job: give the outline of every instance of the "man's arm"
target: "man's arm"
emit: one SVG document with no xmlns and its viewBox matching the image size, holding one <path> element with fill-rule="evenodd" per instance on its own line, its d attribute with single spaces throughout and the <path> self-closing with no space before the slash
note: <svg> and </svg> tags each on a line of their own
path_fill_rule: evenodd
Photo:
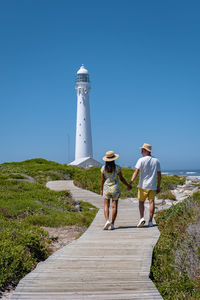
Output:
<svg viewBox="0 0 200 300">
<path fill-rule="evenodd" d="M 105 177 L 103 173 L 101 173 L 101 196 L 103 196 L 103 186 L 105 181 Z"/>
<path fill-rule="evenodd" d="M 132 187 L 132 184 L 138 175 L 139 173 L 139 169 L 136 168 L 136 169 L 133 174 L 131 179 L 130 184 Z"/>
<path fill-rule="evenodd" d="M 161 192 L 160 191 L 161 177 L 161 171 L 158 171 L 157 174 L 157 193 Z"/>
</svg>

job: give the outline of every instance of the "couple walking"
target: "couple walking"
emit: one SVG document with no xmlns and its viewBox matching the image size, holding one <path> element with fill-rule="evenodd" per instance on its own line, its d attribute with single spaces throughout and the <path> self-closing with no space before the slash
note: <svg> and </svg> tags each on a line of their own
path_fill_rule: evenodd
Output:
<svg viewBox="0 0 200 300">
<path fill-rule="evenodd" d="M 147 144 L 143 144 L 141 150 L 142 158 L 138 159 L 138 160 L 135 166 L 135 170 L 132 176 L 130 183 L 128 184 L 122 174 L 120 166 L 116 165 L 115 160 L 120 156 L 112 151 L 107 152 L 103 159 L 106 163 L 101 169 L 101 194 L 104 198 L 104 213 L 106 221 L 103 229 L 106 230 L 111 229 L 111 230 L 115 229 L 114 224 L 117 214 L 118 204 L 118 200 L 120 196 L 120 190 L 119 185 L 118 178 L 127 186 L 128 190 L 132 190 L 132 185 L 139 173 L 140 175 L 138 189 L 139 210 L 140 214 L 140 219 L 137 225 L 138 228 L 143 226 L 145 224 L 144 213 L 144 202 L 148 197 L 149 203 L 149 219 L 148 226 L 150 227 L 154 226 L 152 222 L 154 213 L 155 205 L 154 200 L 156 193 L 160 192 L 161 175 L 160 166 L 158 159 L 151 156 L 152 149 L 151 145 Z M 109 215 L 110 199 L 112 199 L 112 222 L 109 221 Z"/>
</svg>

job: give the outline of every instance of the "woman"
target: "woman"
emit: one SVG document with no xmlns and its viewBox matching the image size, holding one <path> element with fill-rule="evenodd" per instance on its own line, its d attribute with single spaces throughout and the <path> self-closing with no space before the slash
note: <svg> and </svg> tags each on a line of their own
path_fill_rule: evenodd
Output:
<svg viewBox="0 0 200 300">
<path fill-rule="evenodd" d="M 112 151 L 108 151 L 104 157 L 103 156 L 103 160 L 107 163 L 101 168 L 101 194 L 104 198 L 104 213 L 106 221 L 106 222 L 103 229 L 108 230 L 110 226 L 111 230 L 115 229 L 114 224 L 117 215 L 118 201 L 118 200 L 120 196 L 120 189 L 119 187 L 118 176 L 122 182 L 126 185 L 129 190 L 130 186 L 125 179 L 122 174 L 121 169 L 118 165 L 115 164 L 115 160 L 120 156 Z M 110 223 L 109 219 L 109 215 L 110 199 L 112 199 L 112 222 Z"/>
</svg>

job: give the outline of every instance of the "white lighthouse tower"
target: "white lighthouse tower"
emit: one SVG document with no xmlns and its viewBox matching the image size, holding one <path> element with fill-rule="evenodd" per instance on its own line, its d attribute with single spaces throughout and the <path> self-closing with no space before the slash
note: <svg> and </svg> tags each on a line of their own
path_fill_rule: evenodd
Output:
<svg viewBox="0 0 200 300">
<path fill-rule="evenodd" d="M 90 113 L 89 96 L 90 86 L 89 73 L 87 69 L 82 65 L 77 73 L 76 80 L 77 102 L 77 110 L 76 133 L 75 157 L 75 161 L 69 164 L 71 165 L 75 165 L 80 167 L 87 168 L 101 166 L 100 163 L 93 159 L 92 141 L 91 126 Z"/>
</svg>

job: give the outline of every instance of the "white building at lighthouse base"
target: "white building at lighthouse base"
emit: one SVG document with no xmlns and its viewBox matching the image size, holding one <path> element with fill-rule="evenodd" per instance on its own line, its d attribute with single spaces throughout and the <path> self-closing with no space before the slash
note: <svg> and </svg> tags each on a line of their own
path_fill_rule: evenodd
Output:
<svg viewBox="0 0 200 300">
<path fill-rule="evenodd" d="M 101 167 L 102 165 L 101 163 L 90 157 L 83 157 L 85 158 L 80 158 L 76 160 L 75 160 L 68 165 L 76 166 L 81 168 L 88 169 L 92 167 Z"/>
</svg>

